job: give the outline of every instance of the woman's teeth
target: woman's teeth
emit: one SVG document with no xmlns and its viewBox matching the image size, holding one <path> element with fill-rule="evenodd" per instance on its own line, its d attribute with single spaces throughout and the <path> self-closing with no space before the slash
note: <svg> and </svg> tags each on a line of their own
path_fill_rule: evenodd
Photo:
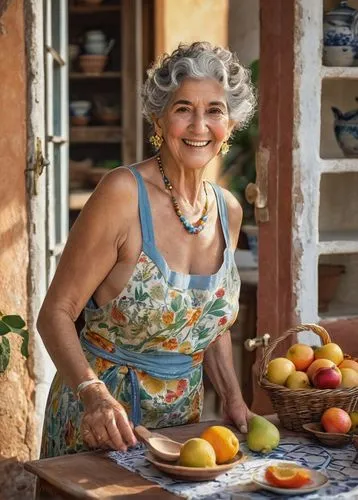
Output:
<svg viewBox="0 0 358 500">
<path fill-rule="evenodd" d="M 210 141 L 193 141 L 184 139 L 183 142 L 187 145 L 195 147 L 204 147 L 208 145 Z"/>
</svg>

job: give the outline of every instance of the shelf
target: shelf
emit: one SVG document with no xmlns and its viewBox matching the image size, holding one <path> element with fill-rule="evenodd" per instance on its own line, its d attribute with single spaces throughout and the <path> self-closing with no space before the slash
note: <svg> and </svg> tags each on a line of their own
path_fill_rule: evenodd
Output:
<svg viewBox="0 0 358 500">
<path fill-rule="evenodd" d="M 70 210 L 81 210 L 91 195 L 93 191 L 71 191 L 69 195 L 69 206 Z"/>
<path fill-rule="evenodd" d="M 72 14 L 90 14 L 109 13 L 118 12 L 122 9 L 120 5 L 79 5 L 77 6 L 70 6 L 69 11 Z"/>
<path fill-rule="evenodd" d="M 320 320 L 329 321 L 335 321 L 339 320 L 346 319 L 358 318 L 358 306 L 353 304 L 347 304 L 336 302 L 332 302 L 330 308 L 329 306 L 329 311 L 325 312 L 318 312 Z"/>
<path fill-rule="evenodd" d="M 70 72 L 69 74 L 69 78 L 73 80 L 94 79 L 117 79 L 121 78 L 121 72 L 117 71 L 105 71 L 107 72 L 97 73 L 92 73 L 74 72 Z"/>
<path fill-rule="evenodd" d="M 358 67 L 334 67 L 322 66 L 322 71 L 321 73 L 322 79 L 358 79 Z"/>
<path fill-rule="evenodd" d="M 70 132 L 70 143 L 117 143 L 121 142 L 122 138 L 122 128 L 117 126 L 79 126 L 75 127 L 71 127 Z"/>
<path fill-rule="evenodd" d="M 325 255 L 332 254 L 345 254 L 358 253 L 358 231 L 324 231 L 319 234 L 318 252 L 320 255 L 325 254 Z"/>
<path fill-rule="evenodd" d="M 321 167 L 320 169 L 322 173 L 339 173 L 358 172 L 358 158 L 337 158 L 333 159 L 321 159 Z"/>
</svg>

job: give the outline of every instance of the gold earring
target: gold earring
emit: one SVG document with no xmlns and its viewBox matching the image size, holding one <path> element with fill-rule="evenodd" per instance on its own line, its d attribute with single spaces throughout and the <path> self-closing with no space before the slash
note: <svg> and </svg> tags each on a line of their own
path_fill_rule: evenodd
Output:
<svg viewBox="0 0 358 500">
<path fill-rule="evenodd" d="M 229 142 L 225 140 L 222 144 L 221 147 L 220 151 L 222 155 L 226 155 L 229 151 L 231 146 L 227 143 Z"/>
<path fill-rule="evenodd" d="M 150 142 L 156 150 L 159 150 L 163 142 L 163 137 L 156 133 L 150 137 L 149 140 Z"/>
</svg>

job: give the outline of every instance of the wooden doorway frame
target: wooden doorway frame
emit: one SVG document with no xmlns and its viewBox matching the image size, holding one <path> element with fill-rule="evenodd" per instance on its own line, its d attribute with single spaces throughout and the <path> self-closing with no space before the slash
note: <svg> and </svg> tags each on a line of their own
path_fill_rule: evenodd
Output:
<svg viewBox="0 0 358 500">
<path fill-rule="evenodd" d="M 294 80 L 295 19 L 296 15 L 295 0 L 260 0 L 260 108 L 259 112 L 260 130 L 259 168 L 267 169 L 268 188 L 267 193 L 268 201 L 269 221 L 259 225 L 259 273 L 257 317 L 258 315 L 257 334 L 262 335 L 267 331 L 273 339 L 279 337 L 288 328 L 296 323 L 295 312 L 296 297 L 294 291 L 295 258 L 292 243 L 292 213 L 294 200 L 292 196 L 294 131 L 294 101 L 295 97 Z M 260 348 L 256 355 L 256 361 L 253 368 L 253 391 L 254 395 L 252 409 L 259 413 L 266 413 L 271 410 L 271 405 L 265 393 L 258 386 L 256 380 L 262 353 Z M 280 345 L 280 352 L 286 352 L 288 344 Z"/>
</svg>

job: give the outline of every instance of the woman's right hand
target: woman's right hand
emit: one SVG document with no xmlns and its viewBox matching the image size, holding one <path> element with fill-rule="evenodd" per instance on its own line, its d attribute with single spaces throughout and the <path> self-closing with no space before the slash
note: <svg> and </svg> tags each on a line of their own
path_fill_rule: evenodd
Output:
<svg viewBox="0 0 358 500">
<path fill-rule="evenodd" d="M 101 384 L 94 384 L 85 388 L 81 393 L 81 399 L 85 410 L 82 418 L 81 427 L 81 432 L 84 443 L 91 448 L 113 449 L 114 450 L 127 451 L 127 447 L 134 446 L 137 442 L 132 429 L 132 425 L 129 420 L 126 412 L 122 405 L 114 398 L 111 395 L 106 387 Z"/>
</svg>

